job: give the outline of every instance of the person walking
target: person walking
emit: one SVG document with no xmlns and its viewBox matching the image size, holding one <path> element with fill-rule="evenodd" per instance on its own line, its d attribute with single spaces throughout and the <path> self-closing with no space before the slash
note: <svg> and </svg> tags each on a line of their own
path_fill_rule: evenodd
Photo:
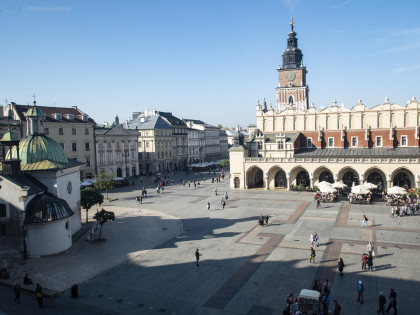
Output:
<svg viewBox="0 0 420 315">
<path fill-rule="evenodd" d="M 267 214 L 265 217 L 265 223 L 267 227 L 268 225 L 269 217 Z"/>
<path fill-rule="evenodd" d="M 214 189 L 215 195 L 216 197 L 217 195 L 217 188 Z"/>
<path fill-rule="evenodd" d="M 362 255 L 362 260 L 361 258 L 362 262 L 362 270 L 366 270 L 367 269 L 366 265 L 367 267 L 367 256 L 364 252 Z"/>
<path fill-rule="evenodd" d="M 199 251 L 198 247 L 195 253 L 196 261 L 196 266 L 199 266 L 200 255 L 201 255 L 199 252 Z"/>
<path fill-rule="evenodd" d="M 43 305 L 43 294 L 42 289 L 43 289 L 39 283 L 38 283 L 36 287 L 36 298 L 38 302 L 38 306 L 41 308 L 45 307 Z"/>
<path fill-rule="evenodd" d="M 207 205 L 207 210 L 210 211 L 210 202 L 208 202 Z"/>
<path fill-rule="evenodd" d="M 396 300 L 397 296 L 396 291 L 395 293 L 394 289 L 391 289 L 389 297 L 389 304 L 387 308 L 386 313 L 390 313 L 389 312 L 392 307 L 394 310 L 394 314 L 396 315 L 397 313 L 397 307 L 396 309 L 397 302 Z"/>
<path fill-rule="evenodd" d="M 326 281 L 325 280 L 323 291 L 326 295 L 330 295 L 331 289 L 331 284 L 327 278 Z"/>
<path fill-rule="evenodd" d="M 357 301 L 360 301 L 362 305 L 364 303 L 363 298 L 364 286 L 361 280 L 360 279 L 357 285 L 358 297 Z"/>
<path fill-rule="evenodd" d="M 379 308 L 377 311 L 378 314 L 381 313 L 384 315 L 385 314 L 384 311 L 384 307 L 386 303 L 386 298 L 383 294 L 383 292 L 380 292 L 378 300 Z"/>
<path fill-rule="evenodd" d="M 227 202 L 228 198 L 228 194 L 229 193 L 225 192 L 225 199 Z"/>
<path fill-rule="evenodd" d="M 370 253 L 367 257 L 367 261 L 368 269 L 369 271 L 373 271 L 373 257 Z"/>
<path fill-rule="evenodd" d="M 362 228 L 365 224 L 367 228 L 368 226 L 368 219 L 364 213 L 362 222 L 361 226 Z"/>
<path fill-rule="evenodd" d="M 226 204 L 224 199 L 222 197 L 221 204 L 223 210 L 225 208 L 225 204 Z"/>
<path fill-rule="evenodd" d="M 321 206 L 321 201 L 319 196 L 316 200 L 317 206 L 316 204 L 316 208 L 320 208 Z"/>
<path fill-rule="evenodd" d="M 343 270 L 345 266 L 342 258 L 339 258 L 338 267 L 340 274 L 338 275 L 343 276 Z"/>
<path fill-rule="evenodd" d="M 314 249 L 315 248 L 311 247 L 310 252 L 310 264 L 311 262 L 315 263 L 315 258 L 316 254 Z"/>
<path fill-rule="evenodd" d="M 15 297 L 15 298 L 14 302 L 20 304 L 20 286 L 17 279 L 15 279 L 13 285 L 13 289 Z"/>
<path fill-rule="evenodd" d="M 325 315 L 328 315 L 328 312 L 330 301 L 329 295 L 323 294 L 321 297 L 321 301 L 323 308 L 323 313 L 321 314 Z"/>
</svg>

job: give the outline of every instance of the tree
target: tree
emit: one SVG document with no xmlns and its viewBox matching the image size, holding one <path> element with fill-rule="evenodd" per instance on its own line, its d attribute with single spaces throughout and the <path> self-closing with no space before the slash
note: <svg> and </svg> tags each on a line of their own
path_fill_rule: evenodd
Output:
<svg viewBox="0 0 420 315">
<path fill-rule="evenodd" d="M 113 221 L 115 220 L 115 216 L 114 212 L 108 211 L 107 211 L 102 208 L 102 210 L 98 212 L 94 215 L 94 219 L 100 224 L 100 231 L 98 240 L 100 241 L 101 239 L 102 228 L 105 223 L 109 221 Z"/>
<path fill-rule="evenodd" d="M 226 159 L 221 159 L 219 163 L 221 167 L 225 168 L 229 166 L 229 161 Z"/>
<path fill-rule="evenodd" d="M 220 129 L 222 129 L 224 127 L 220 124 L 219 123 L 217 127 Z"/>
<path fill-rule="evenodd" d="M 81 205 L 85 210 L 86 208 L 86 223 L 88 223 L 88 212 L 90 208 L 96 204 L 102 205 L 104 198 L 102 194 L 95 189 L 91 187 L 87 187 L 89 188 L 82 189 L 81 192 Z"/>
<path fill-rule="evenodd" d="M 94 185 L 96 189 L 101 190 L 105 190 L 106 192 L 106 197 L 108 200 L 108 190 L 113 189 L 115 186 L 115 180 L 114 182 L 112 173 L 107 174 L 103 172 L 100 172 L 99 176 L 95 176 L 95 180 L 96 180 Z"/>
</svg>

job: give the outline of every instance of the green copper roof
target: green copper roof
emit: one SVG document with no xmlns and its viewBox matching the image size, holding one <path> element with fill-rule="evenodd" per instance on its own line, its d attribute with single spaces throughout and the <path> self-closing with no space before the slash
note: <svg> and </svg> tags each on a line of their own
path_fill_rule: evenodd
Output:
<svg viewBox="0 0 420 315">
<path fill-rule="evenodd" d="M 3 135 L 3 136 L 0 140 L 0 142 L 18 142 L 22 139 L 14 133 L 9 129 L 9 131 Z"/>
<path fill-rule="evenodd" d="M 28 110 L 25 114 L 26 117 L 46 117 L 46 114 L 39 108 L 40 107 L 34 106 Z"/>
<path fill-rule="evenodd" d="M 54 140 L 44 135 L 28 135 L 21 140 L 19 144 L 19 154 L 21 161 L 21 165 L 44 161 L 48 161 L 63 164 L 67 164 L 68 160 L 66 155 L 64 151 L 60 145 Z M 12 158 L 17 158 L 16 153 L 16 148 L 12 148 Z"/>
</svg>

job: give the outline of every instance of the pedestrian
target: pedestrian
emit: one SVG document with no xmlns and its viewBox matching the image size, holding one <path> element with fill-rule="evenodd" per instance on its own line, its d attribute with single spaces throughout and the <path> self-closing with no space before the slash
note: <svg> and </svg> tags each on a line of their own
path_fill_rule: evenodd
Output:
<svg viewBox="0 0 420 315">
<path fill-rule="evenodd" d="M 188 186 L 189 188 L 191 184 L 189 180 L 188 182 Z"/>
<path fill-rule="evenodd" d="M 13 285 L 13 289 L 15 297 L 14 303 L 15 302 L 20 304 L 20 286 L 17 279 L 15 279 Z"/>
<path fill-rule="evenodd" d="M 36 298 L 38 302 L 38 306 L 41 308 L 45 307 L 43 305 L 43 294 L 42 289 L 43 289 L 39 283 L 38 283 L 36 287 Z"/>
<path fill-rule="evenodd" d="M 368 219 L 364 213 L 362 222 L 361 226 L 362 228 L 365 224 L 367 228 L 368 226 Z"/>
<path fill-rule="evenodd" d="M 143 182 L 143 177 L 140 177 L 140 181 L 142 185 Z"/>
<path fill-rule="evenodd" d="M 23 281 L 24 285 L 29 285 L 33 284 L 32 280 L 30 279 L 28 274 L 26 274 Z"/>
<path fill-rule="evenodd" d="M 315 255 L 316 257 L 315 251 L 313 247 L 311 247 L 310 252 L 310 264 L 311 262 L 315 263 Z"/>
<path fill-rule="evenodd" d="M 266 214 L 265 219 L 266 226 L 268 226 L 269 216 L 267 215 Z"/>
<path fill-rule="evenodd" d="M 316 247 L 319 247 L 319 243 L 318 240 L 319 242 L 319 237 L 316 231 L 314 234 L 314 242 L 316 245 Z"/>
<path fill-rule="evenodd" d="M 140 196 L 139 197 L 140 204 L 142 204 L 142 200 L 143 198 L 144 197 Z"/>
<path fill-rule="evenodd" d="M 225 202 L 223 198 L 222 197 L 221 202 L 222 209 L 224 209 L 225 206 Z"/>
<path fill-rule="evenodd" d="M 324 288 L 323 290 L 326 295 L 329 295 L 331 291 L 331 284 L 327 278 L 324 284 Z"/>
<path fill-rule="evenodd" d="M 362 255 L 362 260 L 361 258 L 362 262 L 362 271 L 363 269 L 366 270 L 367 268 L 367 256 L 364 252 Z"/>
<path fill-rule="evenodd" d="M 396 299 L 397 295 L 394 289 L 391 289 L 389 297 L 389 304 L 386 311 L 388 314 L 391 308 L 395 309 L 394 310 L 394 314 L 397 314 L 397 309 L 396 307 L 397 303 Z"/>
<path fill-rule="evenodd" d="M 229 193 L 225 192 L 225 196 L 226 202 L 228 199 L 228 194 Z"/>
<path fill-rule="evenodd" d="M 379 308 L 377 312 L 378 314 L 381 313 L 384 315 L 385 314 L 384 311 L 384 307 L 386 303 L 386 298 L 383 294 L 383 292 L 380 292 L 378 300 Z"/>
<path fill-rule="evenodd" d="M 196 261 L 196 266 L 199 266 L 200 255 L 201 255 L 199 252 L 199 251 L 198 247 L 195 253 Z"/>
<path fill-rule="evenodd" d="M 364 303 L 363 298 L 364 286 L 361 280 L 360 279 L 357 285 L 358 297 L 357 301 L 360 301 L 362 305 Z"/>
<path fill-rule="evenodd" d="M 372 255 L 373 249 L 373 245 L 370 240 L 369 243 L 367 245 L 367 250 L 369 255 Z"/>
<path fill-rule="evenodd" d="M 330 301 L 329 295 L 323 294 L 321 298 L 321 302 L 323 306 L 323 315 L 328 315 L 328 312 Z"/>
<path fill-rule="evenodd" d="M 195 181 L 194 182 L 194 187 L 197 188 L 197 185 Z"/>
<path fill-rule="evenodd" d="M 341 306 L 336 299 L 335 301 L 334 299 L 333 304 L 334 302 L 333 307 L 333 315 L 339 315 L 341 311 Z"/>
<path fill-rule="evenodd" d="M 139 204 L 140 203 L 139 196 L 137 196 L 136 199 L 136 204 Z"/>
<path fill-rule="evenodd" d="M 343 270 L 345 266 L 342 258 L 339 258 L 338 267 L 340 274 L 338 275 L 343 276 Z"/>
<path fill-rule="evenodd" d="M 207 210 L 210 211 L 210 202 L 208 202 L 207 205 Z"/>
<path fill-rule="evenodd" d="M 215 191 L 215 196 L 217 196 L 217 188 L 215 188 L 214 193 Z"/>
<path fill-rule="evenodd" d="M 370 253 L 367 257 L 367 261 L 368 269 L 369 271 L 373 271 L 373 257 Z"/>
<path fill-rule="evenodd" d="M 316 207 L 319 208 L 317 207 L 321 207 L 321 202 L 319 197 L 318 197 L 316 203 L 317 201 L 317 203 Z"/>
<path fill-rule="evenodd" d="M 171 183 L 171 185 L 174 186 L 174 180 L 172 178 Z"/>
</svg>

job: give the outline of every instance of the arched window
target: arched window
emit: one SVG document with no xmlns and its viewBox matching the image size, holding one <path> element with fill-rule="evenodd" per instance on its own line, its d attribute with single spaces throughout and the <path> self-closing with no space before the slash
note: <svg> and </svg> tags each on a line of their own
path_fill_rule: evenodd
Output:
<svg viewBox="0 0 420 315">
<path fill-rule="evenodd" d="M 293 105 L 294 101 L 293 97 L 294 96 L 290 95 L 288 101 L 288 103 L 289 105 Z"/>
</svg>

